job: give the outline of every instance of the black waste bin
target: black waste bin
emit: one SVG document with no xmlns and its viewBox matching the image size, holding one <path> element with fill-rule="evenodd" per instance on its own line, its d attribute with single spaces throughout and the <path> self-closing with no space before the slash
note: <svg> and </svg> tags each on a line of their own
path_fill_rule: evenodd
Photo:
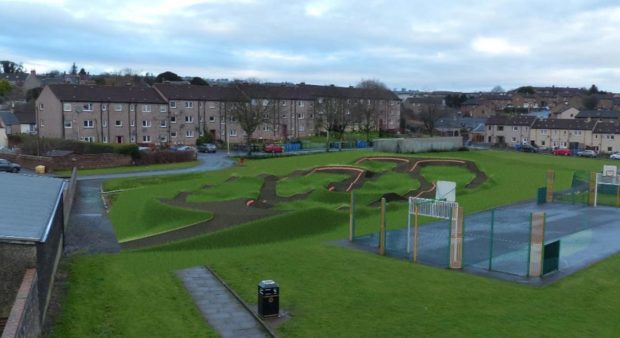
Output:
<svg viewBox="0 0 620 338">
<path fill-rule="evenodd" d="M 267 317 L 277 317 L 279 313 L 279 285 L 275 281 L 271 280 L 264 280 L 258 283 L 258 315 L 264 318 Z"/>
</svg>

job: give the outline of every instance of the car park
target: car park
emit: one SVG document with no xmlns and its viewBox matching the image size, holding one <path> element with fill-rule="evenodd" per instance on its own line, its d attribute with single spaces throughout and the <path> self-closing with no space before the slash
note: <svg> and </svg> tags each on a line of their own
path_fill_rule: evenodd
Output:
<svg viewBox="0 0 620 338">
<path fill-rule="evenodd" d="M 0 159 L 0 171 L 11 172 L 16 173 L 20 171 L 21 170 L 21 166 L 8 160 L 4 159 Z"/>
<path fill-rule="evenodd" d="M 560 156 L 570 156 L 571 154 L 571 150 L 567 148 L 557 148 L 552 151 L 553 155 Z"/>
<path fill-rule="evenodd" d="M 577 152 L 577 156 L 582 157 L 588 157 L 593 158 L 597 156 L 597 154 L 594 150 L 590 150 L 588 149 L 586 150 L 582 150 Z"/>
<path fill-rule="evenodd" d="M 209 143 L 203 143 L 198 146 L 198 151 L 204 153 L 215 153 L 217 150 L 217 148 L 215 144 Z"/>
<path fill-rule="evenodd" d="M 284 149 L 282 146 L 275 144 L 267 144 L 269 145 L 265 145 L 264 150 L 263 148 L 264 152 L 271 153 L 282 153 Z"/>
</svg>

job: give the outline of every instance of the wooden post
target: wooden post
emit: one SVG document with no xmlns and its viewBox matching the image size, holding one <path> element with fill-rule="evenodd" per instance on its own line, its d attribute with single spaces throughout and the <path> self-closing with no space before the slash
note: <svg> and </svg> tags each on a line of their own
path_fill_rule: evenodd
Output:
<svg viewBox="0 0 620 338">
<path fill-rule="evenodd" d="M 545 220 L 545 213 L 541 212 L 532 213 L 531 220 L 529 260 L 529 271 L 528 276 L 533 277 L 539 277 L 542 275 L 542 271 L 544 238 Z"/>
<path fill-rule="evenodd" d="M 547 188 L 546 195 L 546 202 L 549 203 L 553 202 L 553 196 L 554 188 L 553 190 L 554 182 L 554 171 L 552 170 L 548 170 L 547 172 L 546 187 Z"/>
<path fill-rule="evenodd" d="M 350 198 L 350 210 L 349 237 L 349 241 L 353 241 L 353 239 L 355 235 L 355 204 L 354 191 L 351 191 Z"/>
<path fill-rule="evenodd" d="M 381 201 L 380 223 L 380 227 L 379 248 L 379 254 L 383 256 L 384 254 L 385 256 L 385 198 L 382 198 Z"/>
<path fill-rule="evenodd" d="M 418 239 L 419 229 L 419 222 L 418 217 L 419 211 L 418 206 L 414 206 L 414 223 L 413 244 L 413 263 L 417 263 Z"/>
<path fill-rule="evenodd" d="M 452 212 L 451 228 L 450 249 L 450 269 L 461 269 L 463 264 L 462 260 L 463 256 L 463 207 L 455 207 Z"/>
<path fill-rule="evenodd" d="M 617 207 L 620 207 L 620 186 L 616 186 L 617 193 L 616 204 Z"/>
<path fill-rule="evenodd" d="M 592 206 L 596 206 L 597 183 L 596 180 L 597 176 L 596 172 L 591 172 L 589 184 L 589 186 L 588 205 Z"/>
</svg>

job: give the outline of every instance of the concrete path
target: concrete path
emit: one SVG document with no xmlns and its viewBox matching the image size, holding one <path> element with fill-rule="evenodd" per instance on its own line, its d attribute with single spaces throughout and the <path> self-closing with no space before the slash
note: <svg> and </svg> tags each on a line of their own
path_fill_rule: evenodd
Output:
<svg viewBox="0 0 620 338">
<path fill-rule="evenodd" d="M 100 189 L 101 181 L 93 180 L 87 181 L 78 181 L 74 202 L 67 227 L 65 231 L 65 252 L 70 253 L 83 250 L 89 253 L 113 253 L 121 251 L 118 243 L 111 223 L 106 213 L 100 194 Z"/>
<path fill-rule="evenodd" d="M 209 154 L 199 153 L 198 156 L 200 163 L 196 166 L 189 168 L 180 169 L 158 170 L 139 172 L 114 174 L 92 175 L 88 176 L 78 177 L 78 180 L 99 180 L 129 177 L 140 177 L 160 175 L 194 173 L 218 170 L 227 168 L 233 165 L 234 161 L 228 157 L 228 155 L 224 152 L 218 152 Z"/>
<path fill-rule="evenodd" d="M 194 267 L 188 269 L 177 271 L 177 275 L 182 281 L 210 326 L 214 328 L 223 338 L 230 337 L 246 338 L 255 337 L 273 337 L 250 312 L 239 301 L 210 271 L 203 267 Z"/>
</svg>

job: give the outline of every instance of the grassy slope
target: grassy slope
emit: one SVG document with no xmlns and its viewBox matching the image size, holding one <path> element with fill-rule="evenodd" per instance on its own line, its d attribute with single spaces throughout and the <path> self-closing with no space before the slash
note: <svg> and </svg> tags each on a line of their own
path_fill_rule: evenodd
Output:
<svg viewBox="0 0 620 338">
<path fill-rule="evenodd" d="M 197 161 L 192 161 L 188 162 L 159 164 L 139 166 L 127 166 L 110 168 L 92 169 L 82 169 L 78 170 L 78 176 L 85 176 L 96 175 L 111 174 L 135 172 L 151 171 L 162 170 L 179 169 L 190 168 L 196 166 L 201 162 Z M 71 170 L 55 171 L 54 174 L 60 176 L 71 176 Z"/>
<path fill-rule="evenodd" d="M 293 177 L 286 177 L 278 181 L 276 187 L 277 195 L 285 197 L 291 196 L 296 194 L 303 193 L 316 189 L 326 189 L 328 184 L 332 182 L 337 182 L 345 179 L 350 176 L 343 174 L 337 174 L 318 172 L 308 175 Z"/>
<path fill-rule="evenodd" d="M 210 332 L 173 275 L 174 270 L 201 264 L 209 264 L 248 302 L 255 303 L 255 285 L 260 279 L 273 278 L 282 286 L 281 305 L 293 315 L 279 330 L 282 337 L 310 337 L 318 335 L 367 337 L 386 336 L 614 336 L 620 329 L 616 314 L 620 309 L 620 292 L 617 285 L 620 280 L 620 254 L 545 288 L 533 288 L 419 265 L 334 246 L 329 241 L 346 238 L 347 213 L 316 209 L 309 209 L 233 229 L 146 251 L 76 258 L 63 319 L 54 330 L 57 337 L 110 336 L 197 336 Z M 536 187 L 544 185 L 544 172 L 551 167 L 555 168 L 559 186 L 568 186 L 572 170 L 598 170 L 604 161 L 545 157 L 537 155 L 495 152 L 432 154 L 436 156 L 474 159 L 492 180 L 469 194 L 456 194 L 468 212 L 514 201 L 532 198 Z M 295 164 L 284 159 L 250 162 L 243 170 L 245 174 L 266 172 L 269 166 L 279 174 L 296 168 Z M 292 231 L 303 236 L 289 241 L 279 238 L 260 245 L 242 245 L 256 243 L 256 234 L 270 224 L 272 233 Z M 359 229 L 369 231 L 377 231 L 377 211 L 362 207 L 359 214 Z M 388 221 L 404 218 L 404 205 L 395 203 L 389 206 Z M 329 156 L 314 157 L 313 161 L 329 162 L 334 160 Z M 294 162 L 306 162 L 307 158 L 296 158 Z M 307 228 L 291 230 L 290 226 Z"/>
</svg>

